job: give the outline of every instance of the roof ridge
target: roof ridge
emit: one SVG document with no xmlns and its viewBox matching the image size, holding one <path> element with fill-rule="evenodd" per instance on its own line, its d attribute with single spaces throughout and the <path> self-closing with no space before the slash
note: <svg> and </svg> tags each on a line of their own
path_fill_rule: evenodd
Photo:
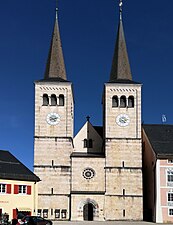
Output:
<svg viewBox="0 0 173 225">
<path fill-rule="evenodd" d="M 4 163 L 9 164 L 21 164 L 18 162 L 5 161 L 0 160 L 0 163 L 2 163 L 6 164 Z"/>
</svg>

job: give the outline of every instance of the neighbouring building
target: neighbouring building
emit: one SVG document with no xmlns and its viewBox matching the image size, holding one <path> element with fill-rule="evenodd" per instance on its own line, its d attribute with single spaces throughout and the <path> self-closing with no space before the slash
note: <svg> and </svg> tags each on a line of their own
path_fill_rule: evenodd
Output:
<svg viewBox="0 0 173 225">
<path fill-rule="evenodd" d="M 173 223 L 173 125 L 161 124 L 163 125 L 143 125 L 143 162 L 144 180 L 143 178 L 144 186 L 144 219 L 152 221 L 159 223 Z"/>
<path fill-rule="evenodd" d="M 63 55 L 58 22 L 58 14 L 56 17 L 48 59 L 44 78 L 35 82 L 35 129 L 34 152 L 34 171 L 41 180 L 38 185 L 38 214 L 51 219 L 60 220 L 72 220 L 76 221 L 91 220 L 99 221 L 110 220 L 134 220 L 138 221 L 143 220 L 143 191 L 142 168 L 142 148 L 141 107 L 141 84 L 133 80 L 131 72 L 123 29 L 122 12 L 120 7 L 120 17 L 110 77 L 103 87 L 103 127 L 96 127 L 91 124 L 88 116 L 86 122 L 77 135 L 74 138 L 74 98 L 72 84 L 67 78 Z"/>
<path fill-rule="evenodd" d="M 37 210 L 37 198 L 38 194 L 37 189 L 37 182 L 41 180 L 32 172 L 18 160 L 8 151 L 6 151 L 0 150 L 0 215 L 5 213 L 9 215 L 9 220 L 10 220 L 17 217 L 17 212 L 20 212 L 24 214 L 30 215 L 34 215 Z"/>
</svg>

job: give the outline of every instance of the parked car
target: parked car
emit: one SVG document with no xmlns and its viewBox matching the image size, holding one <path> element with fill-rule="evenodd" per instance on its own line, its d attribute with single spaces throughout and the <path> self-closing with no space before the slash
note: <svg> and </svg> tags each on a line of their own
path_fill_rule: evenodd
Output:
<svg viewBox="0 0 173 225">
<path fill-rule="evenodd" d="M 8 225 L 9 223 L 9 215 L 6 213 L 2 214 L 4 213 L 0 214 L 0 225 L 3 224 L 4 225 Z"/>
<path fill-rule="evenodd" d="M 21 224 L 34 225 L 52 225 L 52 221 L 48 220 L 45 219 L 39 216 L 26 216 L 22 218 L 21 223 Z"/>
</svg>

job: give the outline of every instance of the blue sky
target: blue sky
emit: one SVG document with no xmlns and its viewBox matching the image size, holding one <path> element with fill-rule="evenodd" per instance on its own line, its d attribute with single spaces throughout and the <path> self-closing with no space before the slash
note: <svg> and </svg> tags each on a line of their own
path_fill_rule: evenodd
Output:
<svg viewBox="0 0 173 225">
<path fill-rule="evenodd" d="M 1 83 L 0 94 L 1 98 L 0 113 L 0 149 L 8 150 L 29 168 L 33 169 L 34 106 L 34 81 L 43 78 L 55 17 L 55 0 L 1 0 L 0 5 L 0 71 Z M 108 81 L 110 72 L 115 42 L 118 23 L 118 0 L 59 0 L 59 21 L 60 29 L 68 80 L 72 81 L 74 85 L 75 103 L 75 133 L 84 124 L 86 116 L 90 114 L 91 122 L 95 125 L 102 125 L 102 110 L 101 101 L 103 88 L 103 84 Z M 172 86 L 173 80 L 173 27 L 172 23 L 173 19 L 173 0 L 152 0 L 134 0 L 124 1 L 123 14 L 124 28 L 131 67 L 133 80 L 143 83 L 142 119 L 144 123 L 161 123 L 161 114 L 167 115 L 167 124 L 173 124 L 173 109 L 172 102 L 173 90 Z"/>
</svg>

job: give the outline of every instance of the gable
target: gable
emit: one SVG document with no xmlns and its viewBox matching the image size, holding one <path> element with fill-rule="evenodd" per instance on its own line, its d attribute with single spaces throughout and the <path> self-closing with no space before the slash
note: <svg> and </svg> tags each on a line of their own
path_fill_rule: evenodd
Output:
<svg viewBox="0 0 173 225">
<path fill-rule="evenodd" d="M 91 123 L 87 121 L 77 134 L 74 139 L 74 151 L 78 152 L 93 153 L 97 153 L 102 152 L 102 144 L 101 129 L 100 127 L 96 127 L 96 130 Z M 88 148 L 84 146 L 84 140 L 92 140 L 92 148 Z M 97 132 L 98 131 L 100 132 Z"/>
</svg>

